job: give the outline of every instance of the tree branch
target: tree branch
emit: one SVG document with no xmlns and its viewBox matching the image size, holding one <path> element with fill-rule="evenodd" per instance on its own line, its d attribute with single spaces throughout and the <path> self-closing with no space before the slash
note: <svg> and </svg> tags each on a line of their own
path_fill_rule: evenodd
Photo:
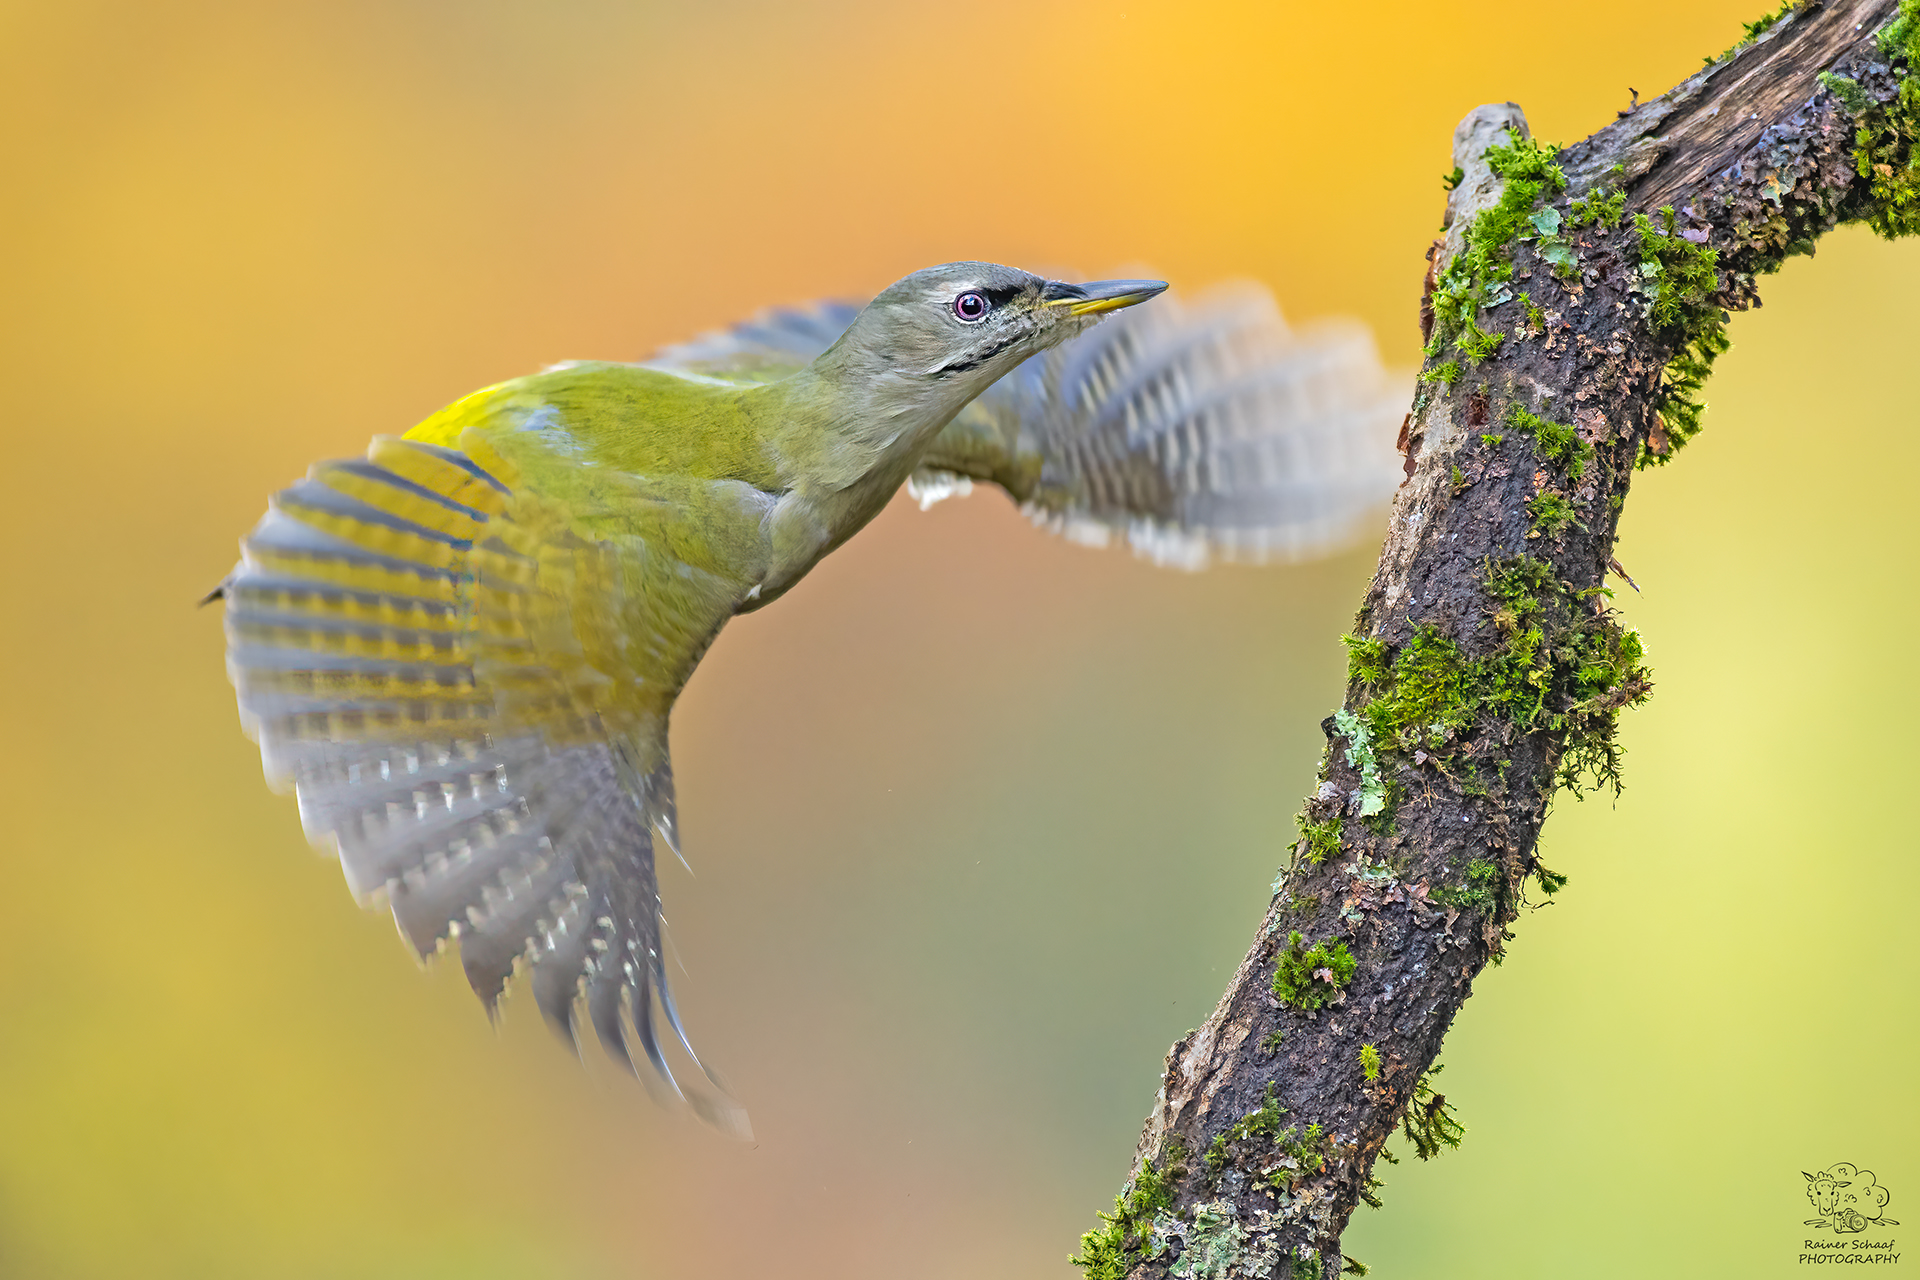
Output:
<svg viewBox="0 0 1920 1280">
<path fill-rule="evenodd" d="M 1517 106 L 1479 107 L 1455 134 L 1456 181 L 1421 312 L 1430 341 L 1420 391 L 1401 433 L 1409 472 L 1350 644 L 1351 678 L 1343 709 L 1323 725 L 1330 739 L 1319 786 L 1301 814 L 1302 841 L 1250 949 L 1208 1022 L 1174 1046 L 1118 1209 L 1082 1245 L 1090 1277 L 1330 1276 L 1341 1269 L 1340 1236 L 1395 1128 L 1425 1157 L 1460 1136 L 1428 1072 L 1475 976 L 1501 953 L 1531 878 L 1548 894 L 1560 881 L 1534 857 L 1540 829 L 1556 788 L 1618 785 L 1617 714 L 1651 690 L 1636 638 L 1612 617 L 1604 590 L 1620 512 L 1634 470 L 1667 461 L 1699 426 L 1699 390 L 1724 341 L 1725 312 L 1759 304 L 1755 280 L 1841 221 L 1867 220 L 1887 235 L 1920 230 L 1912 147 L 1920 82 L 1905 83 L 1920 51 L 1919 1 L 1832 0 L 1795 9 L 1674 90 L 1559 153 L 1530 142 Z"/>
</svg>

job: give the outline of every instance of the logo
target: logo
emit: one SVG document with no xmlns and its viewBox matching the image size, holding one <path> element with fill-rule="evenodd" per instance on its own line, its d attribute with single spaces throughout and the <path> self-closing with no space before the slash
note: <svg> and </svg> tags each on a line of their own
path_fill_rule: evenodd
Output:
<svg viewBox="0 0 1920 1280">
<path fill-rule="evenodd" d="M 1819 1230 L 1830 1229 L 1839 1234 L 1856 1234 L 1871 1228 L 1898 1226 L 1898 1220 L 1884 1215 L 1891 1196 L 1888 1189 L 1878 1183 L 1873 1173 L 1846 1162 L 1838 1162 L 1817 1173 L 1803 1172 L 1807 1194 L 1817 1216 L 1806 1220 L 1804 1225 Z"/>
</svg>

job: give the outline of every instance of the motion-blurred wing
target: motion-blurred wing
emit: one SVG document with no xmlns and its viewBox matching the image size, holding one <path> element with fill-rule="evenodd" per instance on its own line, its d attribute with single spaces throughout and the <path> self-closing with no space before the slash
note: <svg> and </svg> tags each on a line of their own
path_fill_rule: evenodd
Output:
<svg viewBox="0 0 1920 1280">
<path fill-rule="evenodd" d="M 842 335 L 860 311 L 860 306 L 838 301 L 821 301 L 806 307 L 774 309 L 730 329 L 711 333 L 690 342 L 663 349 L 646 363 L 647 367 L 732 381 L 772 381 L 803 368 Z"/>
<path fill-rule="evenodd" d="M 976 480 L 998 483 L 1038 522 L 1077 541 L 1103 546 L 1119 536 L 1157 563 L 1198 569 L 1216 558 L 1234 561 L 1296 560 L 1333 552 L 1359 535 L 1402 477 L 1392 440 L 1410 394 L 1406 379 L 1386 374 L 1366 328 L 1351 320 L 1291 331 L 1265 287 L 1244 283 L 1209 291 L 1190 303 L 1174 293 L 1112 315 L 1085 334 L 1027 362 L 971 403 L 937 439 L 909 486 L 924 505 L 969 491 Z M 729 380 L 769 380 L 795 371 L 827 348 L 859 312 L 852 304 L 822 303 L 812 307 L 768 312 L 749 323 L 658 353 L 651 366 Z"/>
<path fill-rule="evenodd" d="M 1267 289 L 1242 283 L 1207 292 L 1191 303 L 1171 294 L 1119 313 L 1077 338 L 1030 360 L 979 397 L 936 440 L 913 483 L 924 504 L 983 479 L 1003 485 L 1038 523 L 1095 546 L 1123 536 L 1140 555 L 1164 564 L 1197 570 L 1214 559 L 1248 562 L 1302 559 L 1334 551 L 1359 535 L 1402 477 L 1392 443 L 1410 388 L 1383 370 L 1369 332 L 1357 322 L 1335 322 L 1297 333 L 1287 327 Z"/>
<path fill-rule="evenodd" d="M 678 562 L 667 550 L 672 504 L 640 501 L 625 533 L 582 536 L 570 515 L 516 483 L 516 469 L 469 431 L 464 452 L 403 439 L 377 438 L 365 459 L 318 463 L 305 479 L 275 496 L 224 588 L 229 668 L 247 730 L 260 744 L 269 782 L 297 789 L 303 825 L 316 844 L 336 850 L 352 890 L 365 900 L 384 894 L 402 933 L 423 959 L 456 938 L 468 980 L 491 1012 L 517 966 L 527 976 L 544 1016 L 572 1040 L 579 996 L 607 1050 L 630 1068 L 641 1054 L 676 1092 L 657 1029 L 656 1006 L 685 1045 L 666 982 L 652 846 L 656 829 L 672 842 L 673 803 L 664 718 L 656 674 L 639 655 L 692 647 L 695 661 L 745 588 Z M 729 1100 L 700 1097 L 694 1106 L 722 1128 L 744 1131 L 745 1114 Z"/>
</svg>

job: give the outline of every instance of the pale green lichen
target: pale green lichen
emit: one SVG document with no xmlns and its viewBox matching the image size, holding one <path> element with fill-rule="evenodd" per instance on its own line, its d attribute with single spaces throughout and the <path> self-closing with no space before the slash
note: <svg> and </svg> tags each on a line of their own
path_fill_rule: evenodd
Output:
<svg viewBox="0 0 1920 1280">
<path fill-rule="evenodd" d="M 1169 1242 L 1178 1241 L 1182 1252 L 1167 1270 L 1172 1280 L 1219 1280 L 1272 1274 L 1283 1250 L 1277 1236 L 1275 1214 L 1257 1209 L 1251 1230 L 1241 1221 L 1239 1207 L 1229 1200 L 1195 1204 L 1190 1223 L 1167 1216 L 1155 1222 L 1156 1232 Z"/>
<path fill-rule="evenodd" d="M 1347 764 L 1361 772 L 1361 783 L 1357 793 L 1359 817 L 1368 817 L 1380 813 L 1386 806 L 1386 789 L 1381 777 L 1378 760 L 1366 725 L 1350 711 L 1343 708 L 1334 714 L 1335 730 L 1349 742 L 1344 753 Z"/>
</svg>

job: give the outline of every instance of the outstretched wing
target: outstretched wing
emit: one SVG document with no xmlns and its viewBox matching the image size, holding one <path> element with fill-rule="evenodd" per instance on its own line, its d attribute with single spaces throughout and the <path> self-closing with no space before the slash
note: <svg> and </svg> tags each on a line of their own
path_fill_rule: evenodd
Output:
<svg viewBox="0 0 1920 1280">
<path fill-rule="evenodd" d="M 631 1068 L 640 1056 L 678 1092 L 658 1031 L 658 1013 L 692 1056 L 666 983 L 652 845 L 657 833 L 673 844 L 673 797 L 665 727 L 672 696 L 749 585 L 681 561 L 674 533 L 687 504 L 644 492 L 620 494 L 618 528 L 547 499 L 472 430 L 457 450 L 404 439 L 377 438 L 365 459 L 316 464 L 305 479 L 275 496 L 223 590 L 230 670 L 247 730 L 259 741 L 269 782 L 295 788 L 308 837 L 337 851 L 351 889 L 365 900 L 384 896 L 402 933 L 423 959 L 455 939 L 468 980 L 491 1012 L 516 968 L 526 976 L 546 1020 L 571 1041 L 579 998 L 608 1052 Z M 689 1092 L 696 1109 L 722 1128 L 744 1132 L 745 1114 L 727 1098 Z M 753 494 L 707 488 L 705 502 L 738 505 L 742 520 L 758 519 Z"/>
<path fill-rule="evenodd" d="M 1253 562 L 1302 559 L 1335 551 L 1359 535 L 1402 477 L 1392 440 L 1409 395 L 1407 380 L 1384 371 L 1368 330 L 1356 322 L 1331 322 L 1296 332 L 1286 324 L 1268 290 L 1246 282 L 1209 291 L 1190 302 L 1173 293 L 1116 314 L 1066 344 L 1031 359 L 980 396 L 938 437 L 909 486 L 925 506 L 987 480 L 1004 487 L 1036 521 L 1075 540 L 1101 546 L 1119 537 L 1158 563 L 1198 569 L 1214 559 Z M 725 379 L 764 380 L 792 372 L 830 345 L 858 311 L 845 303 L 769 312 L 745 325 L 658 353 L 652 366 Z"/>
<path fill-rule="evenodd" d="M 1198 569 L 1214 558 L 1247 562 L 1302 559 L 1336 550 L 1359 534 L 1402 477 L 1392 444 L 1409 388 L 1384 372 L 1365 326 L 1339 321 L 1297 333 L 1287 328 L 1268 290 L 1245 283 L 1208 292 L 1191 303 L 1170 295 L 1120 313 L 1071 341 L 1024 364 L 974 402 L 937 438 L 914 482 L 926 502 L 977 478 L 1001 483 L 1035 520 L 1075 540 L 1102 546 L 1119 536 L 1156 563 Z"/>
</svg>

